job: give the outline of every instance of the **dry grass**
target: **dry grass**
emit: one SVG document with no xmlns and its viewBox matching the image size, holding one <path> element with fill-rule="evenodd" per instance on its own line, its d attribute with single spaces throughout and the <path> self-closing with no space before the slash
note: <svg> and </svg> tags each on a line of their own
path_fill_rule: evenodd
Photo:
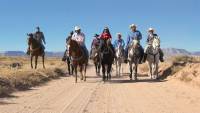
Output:
<svg viewBox="0 0 200 113">
<path fill-rule="evenodd" d="M 0 96 L 3 96 L 8 95 L 12 92 L 16 90 L 25 90 L 30 88 L 31 87 L 39 85 L 53 79 L 56 79 L 60 77 L 65 75 L 64 68 L 66 71 L 66 64 L 62 62 L 60 58 L 46 58 L 45 62 L 46 66 L 46 69 L 42 69 L 41 58 L 39 59 L 38 70 L 30 69 L 30 62 L 28 57 L 0 57 Z M 161 78 L 165 79 L 166 77 L 170 76 L 177 79 L 178 80 L 188 83 L 194 83 L 200 86 L 200 64 L 199 62 L 200 60 L 194 57 L 182 56 L 178 56 L 174 57 L 169 60 L 165 61 L 165 63 L 160 63 L 159 70 L 161 77 Z M 139 73 L 141 73 L 141 75 L 147 75 L 148 71 L 148 67 L 147 64 L 143 64 L 139 66 Z M 21 68 L 22 69 L 16 69 L 10 68 L 10 64 L 15 63 L 17 62 L 23 64 Z"/>
<path fill-rule="evenodd" d="M 65 72 L 62 70 L 67 67 L 66 66 L 63 62 L 61 62 L 60 58 L 46 58 L 46 63 L 45 61 L 46 67 L 46 69 L 42 69 L 41 60 L 40 58 L 39 62 L 38 69 L 36 70 L 30 68 L 29 58 L 25 57 L 0 57 L 0 96 L 4 96 L 8 95 L 12 92 L 16 90 L 26 90 L 30 88 L 31 87 L 39 85 L 53 79 L 55 79 L 65 75 Z M 16 69 L 10 68 L 10 64 L 14 63 L 18 62 L 19 62 L 23 64 L 22 68 L 20 69 Z"/>
<path fill-rule="evenodd" d="M 200 59 L 198 57 L 186 56 L 174 56 L 176 57 L 172 57 L 171 59 L 174 64 L 177 63 L 200 63 Z"/>
<path fill-rule="evenodd" d="M 171 71 L 171 75 L 173 75 L 173 79 L 174 78 L 183 82 L 186 83 L 192 84 L 196 86 L 200 86 L 200 59 L 199 57 L 183 56 L 178 56 L 171 58 L 172 60 L 172 64 L 173 64 L 171 68 L 172 72 Z"/>
</svg>

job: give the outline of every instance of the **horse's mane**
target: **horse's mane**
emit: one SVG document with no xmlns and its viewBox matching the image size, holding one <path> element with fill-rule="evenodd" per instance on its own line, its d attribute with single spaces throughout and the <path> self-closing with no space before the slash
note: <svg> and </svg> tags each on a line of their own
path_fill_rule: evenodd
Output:
<svg viewBox="0 0 200 113">
<path fill-rule="evenodd" d="M 70 46 L 71 44 L 74 45 L 74 47 L 79 47 L 79 45 L 77 41 L 70 39 L 70 44 L 71 42 Z"/>
<path fill-rule="evenodd" d="M 153 40 L 152 46 L 155 48 L 160 46 L 160 41 L 159 37 L 155 37 Z"/>
</svg>

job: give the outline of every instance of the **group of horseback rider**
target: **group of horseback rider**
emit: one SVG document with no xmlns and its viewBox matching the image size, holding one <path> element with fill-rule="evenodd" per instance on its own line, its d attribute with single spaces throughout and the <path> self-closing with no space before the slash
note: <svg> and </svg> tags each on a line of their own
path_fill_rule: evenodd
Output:
<svg viewBox="0 0 200 113">
<path fill-rule="evenodd" d="M 123 38 L 121 33 L 117 33 L 117 38 L 114 42 L 113 46 L 111 45 L 113 52 L 115 52 L 115 50 L 118 46 L 122 46 L 123 49 L 124 47 L 124 51 L 125 63 L 127 63 L 128 59 L 128 51 L 133 40 L 137 40 L 138 42 L 142 39 L 142 35 L 140 31 L 138 29 L 137 31 L 137 26 L 135 24 L 131 24 L 130 27 L 130 33 L 129 31 L 126 44 L 126 48 L 125 46 L 125 42 Z M 152 45 L 154 37 L 155 38 L 159 38 L 157 34 L 156 34 L 154 29 L 153 28 L 149 28 L 148 30 L 148 34 L 147 41 L 146 40 L 147 45 L 144 50 L 140 43 L 139 43 L 140 57 L 139 63 L 145 62 L 147 58 L 147 49 Z M 102 43 L 101 45 L 102 40 L 107 40 L 107 39 L 111 40 L 112 37 L 109 31 L 108 27 L 105 27 L 105 28 L 102 34 L 101 35 L 95 34 L 94 37 L 93 42 L 92 40 L 91 48 L 98 48 L 96 47 L 101 48 Z M 164 62 L 163 56 L 164 56 L 163 52 L 160 47 L 159 50 L 160 58 L 159 58 L 161 62 Z M 92 52 L 93 51 L 89 52 L 92 53 Z M 90 49 L 92 50 L 94 49 Z"/>
<path fill-rule="evenodd" d="M 140 31 L 138 29 L 137 31 L 137 26 L 134 24 L 132 24 L 128 27 L 130 27 L 130 31 L 128 34 L 127 38 L 126 47 L 125 46 L 125 42 L 123 38 L 121 33 L 117 33 L 117 38 L 114 42 L 114 44 L 111 43 L 112 36 L 111 35 L 108 27 L 105 27 L 101 35 L 95 34 L 91 46 L 91 48 L 98 48 L 99 50 L 100 53 L 104 42 L 106 41 L 110 42 L 108 44 L 113 52 L 114 54 L 115 52 L 115 47 L 116 49 L 119 45 L 123 47 L 124 48 L 124 52 L 125 62 L 126 63 L 128 59 L 128 51 L 131 44 L 133 40 L 136 40 L 140 42 L 141 38 L 142 40 L 142 35 Z M 75 26 L 75 30 L 69 33 L 71 34 L 66 38 L 66 44 L 69 39 L 75 40 L 80 46 L 83 50 L 86 56 L 91 57 L 92 57 L 91 54 L 93 49 L 91 49 L 90 54 L 89 56 L 89 53 L 86 47 L 85 42 L 85 36 L 80 27 L 79 26 Z M 139 43 L 140 57 L 139 63 L 145 62 L 147 57 L 147 50 L 150 45 L 152 45 L 153 40 L 154 38 L 158 38 L 158 36 L 153 28 L 149 28 L 148 30 L 147 45 L 144 50 L 140 44 Z M 33 33 L 27 34 L 30 36 L 36 39 L 40 44 L 43 50 L 45 49 L 44 44 L 46 44 L 45 39 L 43 32 L 41 32 L 39 27 L 36 27 L 36 32 L 32 34 Z M 159 49 L 160 59 L 161 63 L 162 62 L 164 61 L 163 57 L 164 55 L 161 49 Z M 27 54 L 30 54 L 31 49 L 32 48 L 28 47 Z M 67 48 L 66 51 L 64 52 L 67 52 Z"/>
</svg>

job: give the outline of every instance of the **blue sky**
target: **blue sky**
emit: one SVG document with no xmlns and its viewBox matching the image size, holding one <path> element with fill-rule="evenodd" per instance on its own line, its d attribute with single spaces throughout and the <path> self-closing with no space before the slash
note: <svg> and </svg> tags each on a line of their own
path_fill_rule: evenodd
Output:
<svg viewBox="0 0 200 113">
<path fill-rule="evenodd" d="M 135 23 L 143 35 L 142 43 L 143 47 L 145 44 L 147 32 L 146 32 L 149 27 L 153 27 L 160 36 L 161 40 L 161 46 L 166 48 L 167 47 L 183 48 L 192 51 L 200 51 L 200 7 L 200 0 L 0 0 L 0 51 L 13 50 L 20 50 L 25 51 L 27 47 L 26 40 L 26 33 L 34 32 L 36 26 L 40 26 L 45 35 L 47 43 L 46 47 L 47 51 L 65 51 L 65 39 L 69 32 L 74 29 L 74 26 L 77 25 L 81 26 L 82 30 L 86 36 L 86 44 L 89 49 L 92 40 L 92 36 L 96 33 L 101 33 L 104 27 L 105 26 L 109 26 L 111 32 L 114 40 L 116 37 L 116 33 L 121 32 L 125 41 L 129 30 L 129 24 Z"/>
</svg>

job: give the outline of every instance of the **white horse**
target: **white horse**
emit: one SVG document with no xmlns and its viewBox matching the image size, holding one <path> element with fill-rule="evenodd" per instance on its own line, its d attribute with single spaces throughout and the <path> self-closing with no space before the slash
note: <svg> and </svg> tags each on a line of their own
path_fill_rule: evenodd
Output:
<svg viewBox="0 0 200 113">
<path fill-rule="evenodd" d="M 115 57 L 116 71 L 116 76 L 120 77 L 121 71 L 121 66 L 122 68 L 121 64 L 123 63 L 123 56 L 124 54 L 123 53 L 124 51 L 122 46 L 121 45 L 120 43 L 116 49 L 115 48 L 116 59 Z"/>
<path fill-rule="evenodd" d="M 140 57 L 139 42 L 138 40 L 133 40 L 132 43 L 129 48 L 128 60 L 129 62 L 130 73 L 129 77 L 130 75 L 130 80 L 132 80 L 132 75 L 134 69 L 134 79 L 137 80 L 137 70 L 139 62 Z"/>
<path fill-rule="evenodd" d="M 149 68 L 149 73 L 151 77 L 151 79 L 157 79 L 158 77 L 158 71 L 159 67 L 158 66 L 159 62 L 159 58 L 160 54 L 159 56 L 160 43 L 160 39 L 157 37 L 153 39 L 153 42 L 151 46 L 150 44 L 147 50 L 147 60 Z"/>
</svg>

